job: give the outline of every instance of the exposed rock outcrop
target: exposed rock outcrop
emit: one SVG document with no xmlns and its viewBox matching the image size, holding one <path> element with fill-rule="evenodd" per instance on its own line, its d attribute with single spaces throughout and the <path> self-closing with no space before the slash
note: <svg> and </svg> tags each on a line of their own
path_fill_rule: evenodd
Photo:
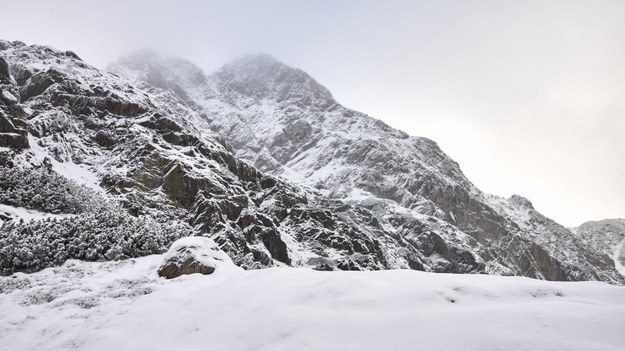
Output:
<svg viewBox="0 0 625 351">
<path fill-rule="evenodd" d="M 222 251 L 219 248 L 215 242 L 207 238 L 199 237 L 186 237 L 178 240 L 174 242 L 164 257 L 163 262 L 158 269 L 159 276 L 169 279 L 176 278 L 183 275 L 196 274 L 210 275 L 217 269 L 230 268 L 234 266 L 229 257 Z"/>
<path fill-rule="evenodd" d="M 19 91 L 13 84 L 14 80 L 10 73 L 9 66 L 7 62 L 4 58 L 0 57 L 0 147 L 6 147 L 19 150 L 24 149 L 29 147 L 26 125 L 25 121 L 22 119 L 25 113 L 18 102 L 20 96 Z"/>
</svg>

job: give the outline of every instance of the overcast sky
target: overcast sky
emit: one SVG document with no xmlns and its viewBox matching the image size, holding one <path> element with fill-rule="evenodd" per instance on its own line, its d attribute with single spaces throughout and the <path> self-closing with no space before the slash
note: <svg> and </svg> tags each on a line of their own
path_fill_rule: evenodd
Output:
<svg viewBox="0 0 625 351">
<path fill-rule="evenodd" d="M 501 1 L 361 1 L 129 1 L 56 1 L 2 0 L 1 8 L 0 38 L 48 45 L 77 53 L 86 61 L 103 69 L 116 58 L 138 49 L 153 48 L 164 54 L 185 57 L 210 72 L 234 58 L 251 53 L 267 53 L 292 66 L 302 68 L 327 87 L 342 104 L 382 120 L 413 135 L 431 137 L 459 164 L 467 176 L 482 190 L 504 196 L 519 194 L 529 198 L 539 211 L 567 226 L 576 226 L 587 220 L 625 217 L 625 1 Z"/>
</svg>

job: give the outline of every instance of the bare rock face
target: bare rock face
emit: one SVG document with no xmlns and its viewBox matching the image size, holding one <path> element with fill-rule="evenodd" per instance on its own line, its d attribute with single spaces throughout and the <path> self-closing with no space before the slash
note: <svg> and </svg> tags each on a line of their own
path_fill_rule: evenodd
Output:
<svg viewBox="0 0 625 351">
<path fill-rule="evenodd" d="M 8 64 L 4 59 L 0 57 L 0 82 L 5 82 L 5 83 L 10 81 L 10 76 Z"/>
<path fill-rule="evenodd" d="M 0 110 L 0 147 L 7 147 L 15 149 L 24 149 L 29 147 L 26 130 L 22 129 L 16 127 L 14 120 L 4 115 Z"/>
<path fill-rule="evenodd" d="M 22 119 L 24 112 L 18 104 L 19 92 L 13 83 L 13 79 L 10 74 L 8 62 L 0 56 L 0 147 L 8 147 L 14 149 L 24 149 L 29 147 L 27 136 L 26 124 Z"/>
<path fill-rule="evenodd" d="M 615 267 L 625 278 L 625 217 L 618 219 L 609 219 L 587 222 L 576 228 L 573 228 L 575 235 L 582 241 L 584 246 L 589 248 L 593 254 L 592 258 L 595 265 L 605 269 Z"/>
<path fill-rule="evenodd" d="M 202 237 L 188 237 L 180 239 L 173 243 L 166 255 L 164 260 L 158 270 L 158 275 L 169 280 L 184 275 L 199 273 L 205 275 L 212 274 L 219 266 L 234 266 L 229 258 L 217 245 L 213 240 Z"/>
<path fill-rule="evenodd" d="M 534 210 L 534 208 L 530 200 L 519 195 L 512 195 L 507 201 L 513 205 L 517 207 L 523 208 L 525 209 Z"/>
</svg>

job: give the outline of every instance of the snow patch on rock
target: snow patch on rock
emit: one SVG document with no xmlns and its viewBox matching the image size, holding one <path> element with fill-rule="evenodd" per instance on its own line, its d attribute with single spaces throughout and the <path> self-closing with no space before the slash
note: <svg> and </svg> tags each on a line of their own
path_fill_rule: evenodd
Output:
<svg viewBox="0 0 625 351">
<path fill-rule="evenodd" d="M 16 220 L 22 219 L 26 221 L 33 220 L 41 220 L 49 218 L 54 218 L 58 219 L 71 217 L 76 215 L 70 214 L 55 214 L 47 213 L 21 207 L 12 206 L 4 204 L 0 204 L 0 219 L 2 219 L 2 216 L 7 217 L 7 219 Z"/>
<path fill-rule="evenodd" d="M 219 249 L 218 245 L 213 240 L 203 237 L 185 237 L 174 242 L 164 257 L 163 262 L 157 271 L 159 275 L 168 279 L 176 278 L 182 275 L 198 273 L 206 275 L 211 274 L 217 270 L 234 270 L 239 269 L 233 263 L 228 255 Z"/>
</svg>

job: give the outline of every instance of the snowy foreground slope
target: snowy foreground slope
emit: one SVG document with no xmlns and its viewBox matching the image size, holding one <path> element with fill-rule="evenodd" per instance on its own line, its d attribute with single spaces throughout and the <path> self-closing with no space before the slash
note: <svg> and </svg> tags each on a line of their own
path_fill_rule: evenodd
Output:
<svg viewBox="0 0 625 351">
<path fill-rule="evenodd" d="M 481 275 L 438 274 L 406 270 L 362 272 L 322 272 L 304 268 L 274 268 L 246 271 L 222 261 L 214 274 L 207 276 L 197 274 L 166 280 L 157 276 L 156 269 L 163 259 L 162 254 L 117 262 L 90 263 L 71 260 L 61 267 L 51 268 L 32 274 L 18 274 L 0 279 L 0 343 L 2 350 L 221 350 L 598 350 L 623 350 L 625 346 L 625 288 L 598 282 L 548 282 L 519 277 L 504 277 Z"/>
</svg>

